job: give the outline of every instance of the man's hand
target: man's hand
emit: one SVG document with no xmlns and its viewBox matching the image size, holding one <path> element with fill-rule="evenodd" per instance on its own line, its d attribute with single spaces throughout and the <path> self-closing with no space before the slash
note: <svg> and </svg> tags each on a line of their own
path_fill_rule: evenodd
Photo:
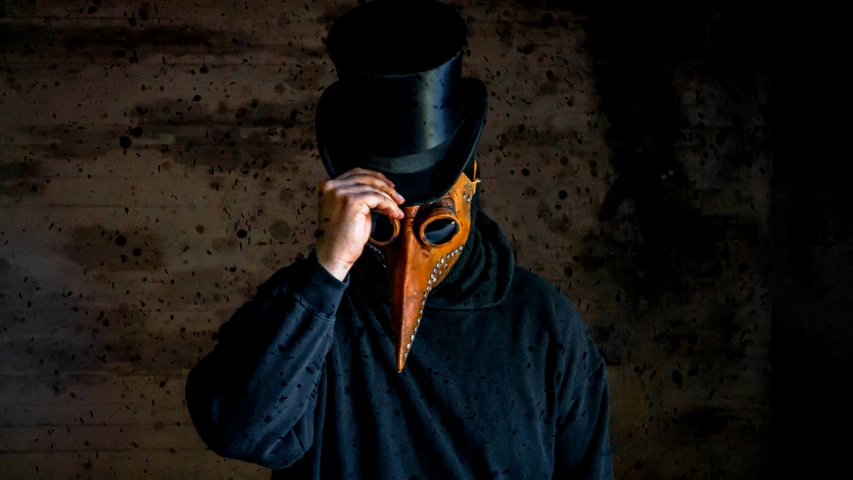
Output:
<svg viewBox="0 0 853 480">
<path fill-rule="evenodd" d="M 381 173 L 360 168 L 355 168 L 331 180 L 318 183 L 318 225 L 315 249 L 319 263 L 334 276 L 342 281 L 361 254 L 372 230 L 371 210 L 377 210 L 393 218 L 401 219 L 405 216 L 398 205 L 405 201 L 394 189 L 394 184 Z"/>
</svg>

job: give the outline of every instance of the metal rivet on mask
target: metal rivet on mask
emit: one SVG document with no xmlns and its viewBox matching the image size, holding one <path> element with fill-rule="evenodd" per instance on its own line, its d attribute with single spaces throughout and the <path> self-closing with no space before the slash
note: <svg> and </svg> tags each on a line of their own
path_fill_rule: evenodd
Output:
<svg viewBox="0 0 853 480">
<path fill-rule="evenodd" d="M 430 291 L 431 290 L 431 286 L 429 284 L 426 288 L 427 291 Z"/>
<path fill-rule="evenodd" d="M 436 264 L 436 268 L 440 268 L 440 263 L 437 262 Z"/>
<path fill-rule="evenodd" d="M 406 350 L 410 349 L 412 344 L 410 343 L 408 343 L 406 348 L 408 349 Z"/>
<path fill-rule="evenodd" d="M 469 203 L 471 202 L 471 198 L 469 197 L 467 200 L 468 204 Z"/>
<path fill-rule="evenodd" d="M 408 355 L 408 353 L 407 351 L 404 355 L 404 359 L 407 359 Z"/>
<path fill-rule="evenodd" d="M 411 337 L 410 337 L 412 341 L 414 341 L 415 335 L 413 334 L 412 333 Z"/>
<path fill-rule="evenodd" d="M 426 300 L 422 301 L 422 305 L 426 306 L 425 305 L 426 301 L 424 301 Z"/>
<path fill-rule="evenodd" d="M 423 309 L 420 309 L 419 314 L 422 315 L 423 313 Z"/>
<path fill-rule="evenodd" d="M 420 317 L 417 319 L 417 323 L 420 324 L 421 321 L 421 317 Z M 422 310 L 421 311 L 422 313 Z"/>
<path fill-rule="evenodd" d="M 465 199 L 467 198 L 467 195 L 466 194 L 462 194 L 462 198 Z"/>
<path fill-rule="evenodd" d="M 445 261 L 445 259 L 443 258 L 442 259 L 441 257 L 440 262 L 442 265 Z"/>
</svg>

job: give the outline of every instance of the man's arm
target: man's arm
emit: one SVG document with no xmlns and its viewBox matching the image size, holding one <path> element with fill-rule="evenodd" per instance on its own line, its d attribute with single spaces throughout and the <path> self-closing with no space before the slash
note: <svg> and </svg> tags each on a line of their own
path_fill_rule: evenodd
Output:
<svg viewBox="0 0 853 480">
<path fill-rule="evenodd" d="M 338 280 L 318 262 L 314 250 L 308 257 L 280 270 L 259 288 L 255 298 L 242 306 L 219 330 L 219 344 L 189 372 L 186 387 L 186 400 L 194 424 L 203 441 L 217 454 L 258 464 L 274 469 L 286 468 L 301 457 L 314 443 L 314 413 L 317 402 L 317 388 L 325 371 L 325 358 L 331 346 L 335 315 L 350 278 Z"/>
<path fill-rule="evenodd" d="M 555 443 L 555 466 L 553 479 L 581 479 L 612 480 L 614 476 L 610 444 L 609 421 L 610 413 L 606 363 L 590 337 L 588 329 L 571 303 L 567 301 L 563 312 L 569 312 L 567 345 L 574 346 L 563 350 L 566 356 L 558 393 L 558 413 Z"/>
<path fill-rule="evenodd" d="M 555 449 L 555 479 L 614 479 L 614 474 L 610 446 L 609 423 L 609 398 L 606 373 L 606 365 L 602 362 L 579 387 L 578 394 L 564 415 L 559 419 Z"/>
</svg>

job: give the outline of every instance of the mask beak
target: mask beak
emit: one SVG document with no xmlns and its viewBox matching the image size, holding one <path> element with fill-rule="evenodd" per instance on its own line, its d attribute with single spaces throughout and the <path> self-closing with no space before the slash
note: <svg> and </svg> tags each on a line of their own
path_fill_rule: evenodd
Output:
<svg viewBox="0 0 853 480">
<path fill-rule="evenodd" d="M 433 267 L 433 263 L 416 238 L 412 228 L 413 216 L 404 208 L 406 214 L 397 253 L 389 258 L 389 269 L 391 276 L 391 317 L 395 339 L 395 350 L 398 372 L 402 372 L 408 355 L 412 348 L 422 317 L 426 299 L 428 295 L 427 289 Z"/>
</svg>

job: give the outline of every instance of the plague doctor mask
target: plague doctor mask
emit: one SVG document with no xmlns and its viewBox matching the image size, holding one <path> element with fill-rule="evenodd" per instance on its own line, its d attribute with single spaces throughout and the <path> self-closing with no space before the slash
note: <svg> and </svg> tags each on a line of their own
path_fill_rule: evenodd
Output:
<svg viewBox="0 0 853 480">
<path fill-rule="evenodd" d="M 477 165 L 475 160 L 473 167 L 475 179 L 471 179 L 463 172 L 452 187 L 445 195 L 430 203 L 418 206 L 401 207 L 406 217 L 400 220 L 391 218 L 379 212 L 372 212 L 372 229 L 368 245 L 376 254 L 388 272 L 391 289 L 391 316 L 398 372 L 402 370 L 412 348 L 422 320 L 427 299 L 430 293 L 446 276 L 458 259 L 468 238 L 472 226 L 471 203 L 477 190 Z"/>
</svg>

